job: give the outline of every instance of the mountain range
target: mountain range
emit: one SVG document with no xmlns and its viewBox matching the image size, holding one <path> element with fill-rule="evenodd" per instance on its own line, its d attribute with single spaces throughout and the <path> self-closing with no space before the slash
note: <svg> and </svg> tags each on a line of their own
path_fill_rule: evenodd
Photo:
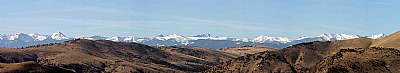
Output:
<svg viewBox="0 0 400 73">
<path fill-rule="evenodd" d="M 344 40 L 364 37 L 374 39 L 380 38 L 385 36 L 385 34 L 380 34 L 365 36 L 358 35 L 336 34 L 329 34 L 325 33 L 315 37 L 309 37 L 303 36 L 296 39 L 291 39 L 284 37 L 280 37 L 260 36 L 252 39 L 248 38 L 223 37 L 219 36 L 213 36 L 210 34 L 203 34 L 192 36 L 183 36 L 178 34 L 164 35 L 160 35 L 152 37 L 139 37 L 129 36 L 125 37 L 117 36 L 107 37 L 101 36 L 79 37 L 83 39 L 96 40 L 109 40 L 117 42 L 133 42 L 140 43 L 153 46 L 198 46 L 207 48 L 218 49 L 224 48 L 237 47 L 249 45 L 268 46 L 276 48 L 284 48 L 296 44 L 305 42 L 320 41 L 329 41 Z M 58 43 L 74 39 L 79 39 L 77 38 L 68 37 L 62 33 L 58 31 L 50 35 L 44 35 L 33 33 L 27 34 L 23 33 L 11 34 L 4 34 L 0 35 L 0 47 L 13 48 L 19 48 L 37 45 L 41 44 Z"/>
<path fill-rule="evenodd" d="M 400 44 L 400 31 L 385 37 L 374 39 L 366 37 L 334 41 L 317 41 L 300 43 L 281 49 L 276 49 L 271 47 L 261 46 L 245 46 L 233 48 L 227 48 L 218 50 L 194 46 L 153 46 L 132 42 L 116 42 L 109 40 L 90 40 L 82 38 L 75 39 L 59 43 L 54 43 L 32 46 L 19 49 L 5 48 L 0 48 L 0 72 L 8 73 L 13 72 L 25 73 L 28 72 L 51 72 L 84 73 L 172 73 L 263 73 L 267 72 L 274 73 L 347 73 L 364 73 L 368 72 L 377 73 L 400 73 L 400 47 L 396 44 Z M 50 36 L 49 38 L 55 38 Z"/>
</svg>

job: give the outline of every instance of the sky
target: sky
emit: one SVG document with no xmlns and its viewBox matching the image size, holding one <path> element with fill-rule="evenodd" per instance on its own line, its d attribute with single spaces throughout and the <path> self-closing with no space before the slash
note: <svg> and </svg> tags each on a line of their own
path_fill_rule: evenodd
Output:
<svg viewBox="0 0 400 73">
<path fill-rule="evenodd" d="M 245 37 L 270 36 L 296 38 L 302 36 L 317 36 L 324 33 L 335 33 L 352 34 L 367 35 L 383 33 L 388 34 L 398 31 L 400 27 L 400 0 L 0 0 L 0 34 L 28 33 L 51 34 L 59 30 L 69 37 L 78 37 L 98 35 L 105 36 L 126 36 L 149 37 L 161 34 L 180 34 L 185 36 L 189 36 L 206 33 L 218 36 Z"/>
</svg>

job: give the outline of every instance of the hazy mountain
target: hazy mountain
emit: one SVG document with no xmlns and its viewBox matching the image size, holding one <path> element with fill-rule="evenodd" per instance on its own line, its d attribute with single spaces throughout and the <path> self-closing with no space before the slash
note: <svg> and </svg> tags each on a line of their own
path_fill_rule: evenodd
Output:
<svg viewBox="0 0 400 73">
<path fill-rule="evenodd" d="M 314 37 L 308 37 L 304 36 L 297 39 L 291 39 L 284 37 L 280 37 L 260 36 L 252 39 L 246 38 L 223 37 L 219 36 L 213 36 L 210 34 L 202 34 L 194 36 L 188 36 L 188 37 L 177 34 L 165 35 L 160 35 L 153 37 L 136 37 L 132 36 L 124 37 L 118 36 L 106 37 L 100 36 L 82 37 L 83 39 L 96 40 L 109 40 L 119 42 L 133 42 L 140 43 L 153 46 L 198 46 L 207 48 L 218 49 L 223 48 L 238 47 L 242 46 L 251 45 L 268 46 L 276 48 L 284 48 L 296 44 L 305 42 L 320 41 L 329 41 L 344 40 L 365 37 L 375 39 L 385 36 L 384 34 L 380 34 L 368 36 L 353 35 L 341 34 L 324 34 Z M 0 35 L 0 47 L 15 48 L 19 48 L 24 47 L 41 44 L 56 43 L 71 40 L 76 38 L 70 38 L 60 32 L 57 32 L 51 35 L 43 35 L 32 33 L 31 34 L 17 33 L 19 34 Z"/>
</svg>

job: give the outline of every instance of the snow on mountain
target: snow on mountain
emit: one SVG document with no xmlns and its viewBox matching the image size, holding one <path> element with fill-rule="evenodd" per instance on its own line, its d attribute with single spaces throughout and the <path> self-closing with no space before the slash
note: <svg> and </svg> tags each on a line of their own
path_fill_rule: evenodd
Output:
<svg viewBox="0 0 400 73">
<path fill-rule="evenodd" d="M 210 34 L 202 34 L 194 36 L 190 36 L 188 37 L 177 34 L 173 34 L 164 36 L 165 35 L 160 35 L 153 37 L 139 37 L 129 36 L 125 37 L 117 36 L 106 37 L 100 36 L 82 37 L 82 39 L 97 40 L 109 40 L 119 42 L 133 42 L 145 44 L 155 46 L 198 46 L 215 49 L 234 47 L 249 45 L 257 45 L 268 46 L 278 48 L 284 48 L 296 44 L 305 42 L 320 41 L 329 41 L 344 40 L 365 37 L 375 39 L 380 38 L 385 36 L 384 34 L 380 34 L 367 36 L 354 35 L 340 34 L 330 34 L 324 33 L 319 36 L 313 37 L 302 36 L 296 39 L 291 39 L 284 37 L 280 37 L 260 36 L 252 39 L 250 38 L 241 38 L 227 37 L 213 36 Z M 69 38 L 62 33 L 58 31 L 50 35 L 42 35 L 34 33 L 27 34 L 21 33 L 6 35 L 4 34 L 0 35 L 0 47 L 18 48 L 41 44 L 55 43 L 62 42 L 73 39 L 75 38 Z"/>
<path fill-rule="evenodd" d="M 30 36 L 36 39 L 34 40 L 36 41 L 42 41 L 47 39 L 49 37 L 35 33 L 29 33 L 31 34 L 27 34 Z"/>
<path fill-rule="evenodd" d="M 52 35 L 42 35 L 34 33 L 24 34 L 26 33 L 9 34 L 4 34 L 0 36 L 1 40 L 0 43 L 0 47 L 17 48 L 26 47 L 40 44 L 44 44 L 55 43 L 62 42 L 73 39 L 74 38 L 69 38 L 65 36 L 65 35 L 60 32 L 57 32 Z"/>
<path fill-rule="evenodd" d="M 376 39 L 381 38 L 387 35 L 384 35 L 386 34 L 381 33 L 379 34 L 368 36 L 367 37 L 372 39 Z"/>
<path fill-rule="evenodd" d="M 9 36 L 9 40 L 16 41 L 24 41 L 25 42 L 32 41 L 35 39 L 27 34 L 22 33 L 18 33 L 16 34 L 12 34 Z"/>
<path fill-rule="evenodd" d="M 106 37 L 95 35 L 96 36 L 87 37 L 83 37 L 83 39 L 94 40 L 103 40 L 107 38 L 108 37 Z"/>
<path fill-rule="evenodd" d="M 172 34 L 170 35 L 158 37 L 153 37 L 156 39 L 161 40 L 165 40 L 163 41 L 168 40 L 172 40 L 170 39 L 182 42 L 187 41 L 187 38 L 178 34 Z"/>
<path fill-rule="evenodd" d="M 58 31 L 54 33 L 50 36 L 52 39 L 59 40 L 63 40 L 70 39 L 68 38 L 63 34 L 59 31 Z"/>
<path fill-rule="evenodd" d="M 280 37 L 274 37 L 264 36 L 260 36 L 255 38 L 251 41 L 259 43 L 277 42 L 282 43 L 286 43 L 292 41 L 288 38 Z"/>
<path fill-rule="evenodd" d="M 228 37 L 221 37 L 217 36 L 213 37 L 207 36 L 195 36 L 191 37 L 186 37 L 192 40 L 234 40 L 234 38 Z"/>
<path fill-rule="evenodd" d="M 240 40 L 243 42 L 250 42 L 250 39 L 248 38 L 244 38 Z"/>
<path fill-rule="evenodd" d="M 295 40 L 301 40 L 306 39 L 311 37 L 303 36 L 302 36 L 297 39 Z"/>
<path fill-rule="evenodd" d="M 208 33 L 204 34 L 202 34 L 194 36 L 192 37 L 212 37 L 212 35 Z"/>
<path fill-rule="evenodd" d="M 317 36 L 323 39 L 329 41 L 342 40 L 351 39 L 358 38 L 362 37 L 358 35 L 354 35 L 340 34 L 329 34 L 325 33 L 323 34 L 319 36 Z"/>
<path fill-rule="evenodd" d="M 123 39 L 123 37 L 115 36 L 111 36 L 113 37 L 106 38 L 105 40 L 118 41 L 122 41 Z"/>
<path fill-rule="evenodd" d="M 0 35 L 0 40 L 3 40 L 3 35 Z"/>
</svg>

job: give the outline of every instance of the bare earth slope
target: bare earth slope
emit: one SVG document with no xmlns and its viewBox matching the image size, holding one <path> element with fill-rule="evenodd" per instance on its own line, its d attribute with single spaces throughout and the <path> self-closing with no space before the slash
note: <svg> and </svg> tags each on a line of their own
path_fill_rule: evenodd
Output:
<svg viewBox="0 0 400 73">
<path fill-rule="evenodd" d="M 35 46 L 23 49 L 0 49 L 0 62 L 7 63 L 15 63 L 27 61 L 34 61 L 40 65 L 62 67 L 60 68 L 70 69 L 76 72 L 123 72 L 121 73 L 130 72 L 200 72 L 206 70 L 211 67 L 220 63 L 221 62 L 229 60 L 235 56 L 217 51 L 211 51 L 210 49 L 195 47 L 181 47 L 182 51 L 173 51 L 174 47 L 168 47 L 160 49 L 145 45 L 141 44 L 133 43 L 116 42 L 108 41 L 95 41 L 79 39 L 77 40 L 68 41 L 63 43 Z M 207 55 L 198 54 L 200 53 L 198 52 L 207 53 Z"/>
</svg>

